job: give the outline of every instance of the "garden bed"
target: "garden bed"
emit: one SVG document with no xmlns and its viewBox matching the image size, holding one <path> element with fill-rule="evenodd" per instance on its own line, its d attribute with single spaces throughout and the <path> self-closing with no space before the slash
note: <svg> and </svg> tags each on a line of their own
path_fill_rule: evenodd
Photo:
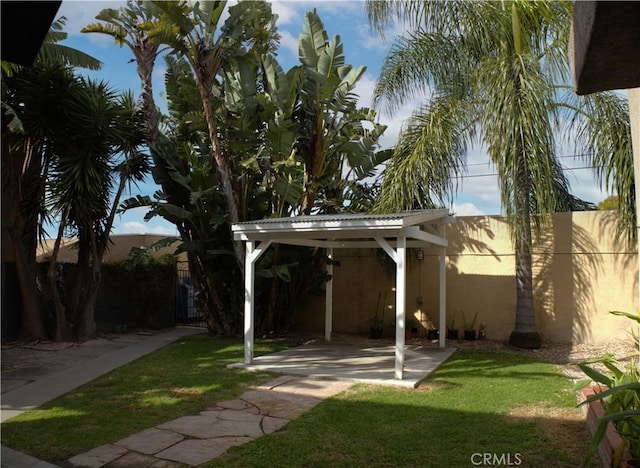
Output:
<svg viewBox="0 0 640 468">
<path fill-rule="evenodd" d="M 622 443 L 622 441 L 613 424 L 609 423 L 605 435 L 598 448 L 598 453 L 603 467 L 612 467 L 614 453 Z M 587 429 L 592 436 L 597 429 L 600 420 L 604 415 L 604 408 L 600 400 L 598 400 L 586 405 L 581 406 L 586 418 Z M 606 387 L 600 386 L 588 386 L 579 391 L 578 400 L 579 404 L 599 392 L 606 390 Z M 625 466 L 624 462 L 632 457 L 626 450 L 621 461 L 621 466 Z"/>
</svg>

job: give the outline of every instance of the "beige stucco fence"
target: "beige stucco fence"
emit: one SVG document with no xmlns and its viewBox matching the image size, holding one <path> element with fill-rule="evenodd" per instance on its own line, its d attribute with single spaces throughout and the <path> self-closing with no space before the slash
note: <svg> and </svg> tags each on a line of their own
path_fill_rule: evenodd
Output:
<svg viewBox="0 0 640 468">
<path fill-rule="evenodd" d="M 538 327 L 545 341 L 583 343 L 608 341 L 614 339 L 628 339 L 629 321 L 609 314 L 610 310 L 638 311 L 637 255 L 632 247 L 616 238 L 617 213 L 608 211 L 556 213 L 552 225 L 534 247 L 534 303 Z M 489 339 L 506 340 L 515 325 L 515 256 L 508 228 L 504 217 L 470 217 L 457 217 L 457 222 L 448 227 L 447 272 L 447 318 L 455 320 L 455 328 L 462 330 L 464 313 L 468 321 L 477 313 L 476 330 L 481 323 Z M 369 334 L 370 319 L 382 309 L 389 328 L 393 328 L 394 306 L 394 269 L 379 249 L 337 250 L 335 257 L 341 264 L 334 269 L 334 332 Z M 438 325 L 438 254 L 424 249 L 422 260 L 416 249 L 410 249 L 408 267 L 407 312 L 420 322 L 420 333 L 424 335 L 428 324 Z M 321 332 L 324 324 L 324 298 L 311 298 L 296 327 L 303 330 Z"/>
</svg>

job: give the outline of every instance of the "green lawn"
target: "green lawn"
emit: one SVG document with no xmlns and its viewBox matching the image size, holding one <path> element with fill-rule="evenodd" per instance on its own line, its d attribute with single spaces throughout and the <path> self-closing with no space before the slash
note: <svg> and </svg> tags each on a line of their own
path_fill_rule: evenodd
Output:
<svg viewBox="0 0 640 468">
<path fill-rule="evenodd" d="M 1 438 L 3 444 L 44 460 L 58 462 L 96 447 L 181 416 L 197 413 L 201 409 L 216 402 L 231 399 L 243 393 L 248 386 L 258 385 L 274 378 L 273 374 L 226 369 L 226 364 L 243 361 L 243 345 L 241 341 L 208 337 L 203 334 L 183 338 L 156 352 L 141 358 L 52 401 L 35 410 L 29 411 L 2 424 Z M 256 355 L 270 353 L 287 347 L 283 342 L 256 343 Z"/>
<path fill-rule="evenodd" d="M 486 456 L 492 457 L 490 466 L 556 467 L 579 466 L 588 442 L 588 435 L 575 404 L 574 393 L 568 380 L 560 375 L 553 365 L 510 354 L 460 350 L 434 373 L 423 388 L 416 390 L 404 390 L 377 386 L 359 385 L 342 395 L 326 400 L 311 411 L 289 424 L 285 431 L 230 450 L 226 455 L 205 466 L 211 467 L 276 466 L 413 467 L 472 467 Z"/>
<path fill-rule="evenodd" d="M 255 442 L 232 449 L 207 467 L 338 466 L 353 467 L 378 466 L 422 466 L 470 467 L 488 455 L 495 464 L 529 467 L 556 467 L 579 466 L 589 440 L 568 380 L 560 375 L 554 365 L 506 353 L 459 350 L 417 391 L 359 384 L 340 395 L 326 400 L 276 434 L 259 438 Z M 51 462 L 59 462 L 77 454 L 180 416 L 194 413 L 215 402 L 230 399 L 242 393 L 247 386 L 262 383 L 274 375 L 225 369 L 226 364 L 243 359 L 242 343 L 237 340 L 214 339 L 201 335 L 184 339 L 115 371 L 36 410 L 30 411 L 2 425 L 2 443 Z M 257 353 L 269 352 L 286 347 L 282 342 L 257 343 Z"/>
</svg>

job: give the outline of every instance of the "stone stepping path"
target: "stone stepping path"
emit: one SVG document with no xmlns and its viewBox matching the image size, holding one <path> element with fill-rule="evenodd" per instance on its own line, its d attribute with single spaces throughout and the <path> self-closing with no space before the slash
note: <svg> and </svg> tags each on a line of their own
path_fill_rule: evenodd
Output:
<svg viewBox="0 0 640 468">
<path fill-rule="evenodd" d="M 195 415 L 182 417 L 159 425 L 115 442 L 97 448 L 69 459 L 69 466 L 80 468 L 110 468 L 141 467 L 166 468 L 187 465 L 196 466 L 207 462 L 221 455 L 231 447 L 247 443 L 258 437 L 279 431 L 289 422 L 312 408 L 325 398 L 338 394 L 351 386 L 351 382 L 322 380 L 302 377 L 281 376 L 253 390 L 249 390 L 236 399 L 219 403 Z"/>
</svg>

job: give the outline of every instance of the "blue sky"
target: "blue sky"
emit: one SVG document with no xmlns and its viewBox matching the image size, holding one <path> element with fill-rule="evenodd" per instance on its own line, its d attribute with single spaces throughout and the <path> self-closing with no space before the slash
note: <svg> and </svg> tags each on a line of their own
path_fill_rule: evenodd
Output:
<svg viewBox="0 0 640 468">
<path fill-rule="evenodd" d="M 308 1 L 286 0 L 272 2 L 273 11 L 278 15 L 278 27 L 282 38 L 278 57 L 283 68 L 287 70 L 297 63 L 297 43 L 305 12 L 316 8 L 330 37 L 339 34 L 344 45 L 346 62 L 354 66 L 366 65 L 367 70 L 357 89 L 362 105 L 369 106 L 375 82 L 384 59 L 395 37 L 405 31 L 398 24 L 390 28 L 384 41 L 370 29 L 365 13 L 364 2 L 359 0 L 324 0 Z M 95 21 L 95 16 L 102 8 L 118 8 L 124 2 L 112 1 L 64 0 L 57 15 L 67 17 L 66 31 L 69 36 L 65 43 L 90 54 L 103 62 L 103 69 L 91 75 L 109 82 L 115 89 L 131 89 L 137 97 L 141 90 L 129 48 L 119 48 L 107 35 L 79 33 L 81 28 Z M 480 148 L 472 148 L 467 155 L 468 170 L 451 208 L 455 215 L 492 215 L 501 213 L 497 178 L 485 152 Z M 597 203 L 608 195 L 595 185 L 593 173 L 582 160 L 574 159 L 570 147 L 562 155 L 561 163 L 568 169 L 566 173 L 575 195 L 589 201 Z M 175 234 L 173 226 L 157 217 L 148 222 L 143 221 L 145 210 L 139 209 L 117 216 L 114 227 L 114 234 L 141 233 Z M 407 102 L 392 116 L 379 112 L 379 121 L 389 126 L 382 140 L 383 147 L 392 147 L 403 122 L 422 101 L 418 95 L 413 101 Z M 163 97 L 162 88 L 164 64 L 160 59 L 156 64 L 154 89 L 157 102 L 162 106 Z M 150 195 L 157 189 L 149 178 L 148 182 L 126 195 L 146 194 Z"/>
</svg>

